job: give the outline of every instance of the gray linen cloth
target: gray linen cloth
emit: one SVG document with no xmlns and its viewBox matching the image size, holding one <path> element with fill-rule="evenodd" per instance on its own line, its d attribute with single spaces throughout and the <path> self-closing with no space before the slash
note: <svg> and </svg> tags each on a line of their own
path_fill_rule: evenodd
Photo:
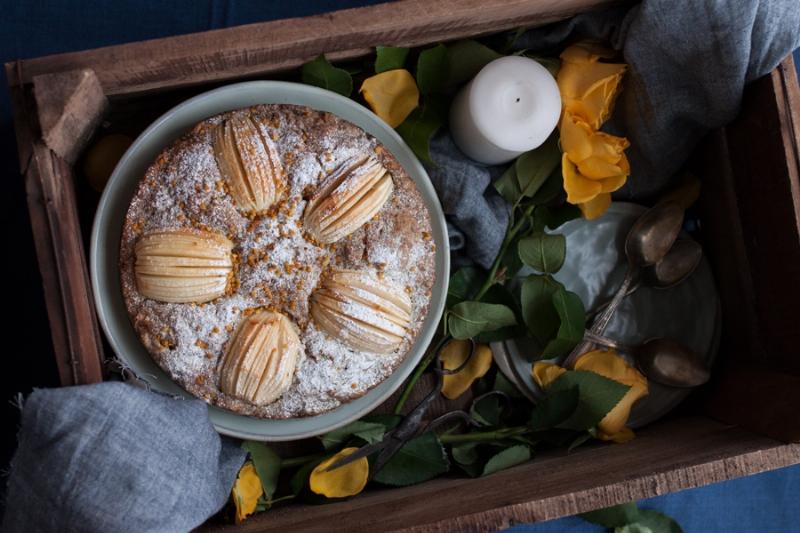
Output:
<svg viewBox="0 0 800 533">
<path fill-rule="evenodd" d="M 622 53 L 629 68 L 611 120 L 603 129 L 611 133 L 626 136 L 632 144 L 628 151 L 632 172 L 625 187 L 616 193 L 615 197 L 647 202 L 665 189 L 701 138 L 711 130 L 729 123 L 738 113 L 745 84 L 767 74 L 786 56 L 800 45 L 800 0 L 647 0 L 636 6 L 582 14 L 564 22 L 528 31 L 514 45 L 519 49 L 556 54 L 567 42 L 582 37 L 605 40 Z M 437 138 L 430 149 L 437 166 L 428 169 L 450 223 L 457 230 L 464 249 L 454 247 L 454 264 L 461 264 L 467 258 L 486 269 L 502 244 L 503 230 L 492 225 L 503 225 L 507 219 L 506 206 L 486 184 L 489 176 L 498 176 L 501 170 L 489 168 L 468 159 L 450 142 Z"/>
<path fill-rule="evenodd" d="M 206 404 L 199 400 L 176 399 L 119 382 L 107 382 L 101 384 L 34 391 L 24 403 L 17 452 L 12 462 L 2 532 L 183 532 L 199 526 L 224 505 L 245 455 L 236 441 L 221 438 L 209 422 Z"/>
<path fill-rule="evenodd" d="M 115 382 L 106 384 L 34 392 L 25 404 L 18 448 L 10 473 L 4 531 L 185 531 L 203 522 L 224 504 L 244 455 L 232 441 L 219 438 L 209 422 L 204 402 L 177 400 Z M 744 85 L 768 72 L 800 43 L 800 2 L 796 0 L 749 1 L 649 0 L 627 11 L 621 9 L 578 16 L 570 21 L 527 32 L 517 44 L 521 48 L 553 51 L 578 34 L 610 40 L 623 53 L 630 70 L 608 131 L 629 137 L 632 174 L 622 195 L 643 200 L 661 191 L 705 132 L 729 122 L 737 113 Z M 445 132 L 433 140 L 432 155 L 437 164 L 428 168 L 449 220 L 453 249 L 463 246 L 461 260 L 470 260 L 487 268 L 499 248 L 508 214 L 507 207 L 488 185 L 504 169 L 476 164 L 459 152 Z"/>
</svg>

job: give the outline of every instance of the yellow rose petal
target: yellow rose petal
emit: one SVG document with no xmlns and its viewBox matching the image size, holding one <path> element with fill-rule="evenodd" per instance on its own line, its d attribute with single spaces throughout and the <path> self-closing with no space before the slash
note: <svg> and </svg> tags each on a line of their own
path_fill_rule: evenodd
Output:
<svg viewBox="0 0 800 533">
<path fill-rule="evenodd" d="M 618 90 L 624 70 L 618 74 L 612 76 L 601 80 L 587 89 L 584 94 L 580 95 L 577 100 L 580 104 L 571 106 L 570 110 L 584 119 L 595 129 L 599 129 L 604 122 L 610 117 L 617 96 L 619 92 Z"/>
<path fill-rule="evenodd" d="M 382 119 L 394 128 L 400 125 L 418 105 L 420 93 L 413 77 L 410 72 L 404 69 L 394 69 L 377 74 L 366 79 L 363 83 L 360 90 L 371 109 Z"/>
<path fill-rule="evenodd" d="M 597 434 L 597 438 L 601 440 L 610 441 L 622 444 L 630 441 L 635 437 L 635 433 L 629 427 L 624 427 L 616 433 L 612 434 L 607 434 L 600 430 L 598 430 Z"/>
<path fill-rule="evenodd" d="M 315 493 L 330 498 L 339 498 L 352 496 L 361 492 L 367 484 L 369 476 L 369 463 L 366 457 L 361 458 L 343 466 L 330 471 L 325 471 L 327 467 L 340 459 L 359 450 L 355 447 L 349 447 L 342 450 L 330 458 L 320 463 L 312 472 L 309 479 L 309 487 Z"/>
<path fill-rule="evenodd" d="M 593 199 L 587 202 L 578 204 L 584 218 L 588 220 L 592 220 L 598 218 L 607 210 L 611 203 L 611 195 L 608 193 L 600 193 Z"/>
<path fill-rule="evenodd" d="M 565 369 L 553 363 L 540 361 L 533 364 L 531 373 L 534 381 L 540 388 L 545 389 L 549 387 L 552 383 L 566 371 Z"/>
<path fill-rule="evenodd" d="M 578 170 L 581 175 L 589 179 L 600 180 L 620 175 L 623 173 L 621 168 L 614 164 L 610 163 L 599 157 L 592 156 L 583 160 L 577 164 Z"/>
<path fill-rule="evenodd" d="M 625 435 L 620 435 L 625 429 L 625 424 L 629 417 L 633 404 L 648 393 L 648 386 L 646 378 L 636 369 L 630 365 L 614 351 L 595 350 L 582 355 L 578 358 L 573 369 L 591 371 L 610 379 L 620 382 L 631 387 L 620 401 L 598 424 L 599 433 L 609 440 L 622 439 Z"/>
<path fill-rule="evenodd" d="M 601 193 L 610 193 L 615 191 L 621 188 L 627 182 L 627 177 L 624 173 L 619 175 L 613 176 L 598 181 L 601 185 Z"/>
<path fill-rule="evenodd" d="M 485 375 L 491 366 L 493 358 L 491 350 L 487 344 L 476 344 L 473 356 L 464 368 L 456 374 L 446 375 L 443 378 L 442 394 L 447 398 L 452 400 L 457 398 L 470 388 L 475 380 Z M 470 355 L 471 343 L 465 340 L 451 340 L 442 350 L 440 355 L 444 368 L 448 370 L 456 369 L 464 363 Z"/>
<path fill-rule="evenodd" d="M 614 136 L 603 132 L 593 132 L 590 140 L 592 148 L 592 154 L 603 159 L 608 162 L 621 165 L 620 161 L 624 155 L 624 151 L 630 144 L 626 138 Z"/>
<path fill-rule="evenodd" d="M 241 523 L 246 517 L 255 512 L 258 500 L 263 495 L 263 489 L 260 479 L 252 462 L 248 461 L 242 466 L 232 489 L 232 497 L 236 510 L 236 523 Z"/>
<path fill-rule="evenodd" d="M 579 174 L 577 167 L 569 159 L 566 153 L 562 157 L 562 172 L 564 183 L 564 188 L 567 194 L 567 202 L 574 204 L 578 204 L 590 201 L 600 193 L 602 192 L 602 186 L 600 182 L 588 179 Z"/>
<path fill-rule="evenodd" d="M 593 133 L 588 124 L 573 115 L 565 110 L 560 125 L 560 137 L 561 147 L 564 152 L 568 154 L 570 158 L 574 163 L 578 163 L 592 156 L 594 151 L 593 140 Z"/>
</svg>

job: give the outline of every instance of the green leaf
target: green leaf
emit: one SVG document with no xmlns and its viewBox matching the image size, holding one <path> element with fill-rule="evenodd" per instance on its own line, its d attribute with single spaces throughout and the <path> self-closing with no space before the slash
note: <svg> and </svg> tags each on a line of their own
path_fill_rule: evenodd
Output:
<svg viewBox="0 0 800 533">
<path fill-rule="evenodd" d="M 571 442 L 568 447 L 567 451 L 568 453 L 572 451 L 585 443 L 595 437 L 591 431 L 587 431 L 582 433 Z"/>
<path fill-rule="evenodd" d="M 429 147 L 431 139 L 438 129 L 442 126 L 443 122 L 440 111 L 427 103 L 413 110 L 403 123 L 395 129 L 419 159 L 433 165 Z"/>
<path fill-rule="evenodd" d="M 408 48 L 399 47 L 377 46 L 376 49 L 375 72 L 380 73 L 385 71 L 403 68 L 409 52 Z"/>
<path fill-rule="evenodd" d="M 630 524 L 620 527 L 614 528 L 614 533 L 654 533 L 651 529 L 637 522 L 636 523 Z"/>
<path fill-rule="evenodd" d="M 553 302 L 553 295 L 563 286 L 549 276 L 543 275 L 529 275 L 523 282 L 521 288 L 521 310 L 524 321 L 531 335 L 543 346 L 547 341 L 555 336 L 560 324 L 560 319 Z"/>
<path fill-rule="evenodd" d="M 420 91 L 423 95 L 441 91 L 447 79 L 448 70 L 447 55 L 447 49 L 442 43 L 431 48 L 422 51 L 419 56 L 417 64 L 416 80 Z"/>
<path fill-rule="evenodd" d="M 514 165 L 521 194 L 526 197 L 533 197 L 558 165 L 561 160 L 561 152 L 558 146 L 558 139 L 557 134 L 553 134 L 540 146 L 535 149 L 525 153 L 518 157 Z"/>
<path fill-rule="evenodd" d="M 383 484 L 395 486 L 405 486 L 423 482 L 449 471 L 449 462 L 443 446 L 436 435 L 432 432 L 427 432 L 409 441 L 396 453 L 376 475 L 374 479 Z"/>
<path fill-rule="evenodd" d="M 542 352 L 544 358 L 551 358 L 560 357 L 566 354 L 576 346 L 583 338 L 585 327 L 585 310 L 582 302 L 576 294 L 563 288 L 563 285 L 553 294 L 552 301 L 560 320 L 560 324 L 555 338 L 549 342 Z"/>
<path fill-rule="evenodd" d="M 471 301 L 465 301 L 454 306 L 449 314 L 448 325 L 452 336 L 457 339 L 468 339 L 486 331 L 492 331 L 503 327 L 517 324 L 516 318 L 512 310 L 505 305 L 493 304 Z"/>
<path fill-rule="evenodd" d="M 492 389 L 502 392 L 515 399 L 523 400 L 525 398 L 516 386 L 510 381 L 505 376 L 502 372 L 496 372 L 495 379 Z"/>
<path fill-rule="evenodd" d="M 469 300 L 479 290 L 483 280 L 483 274 L 477 267 L 463 267 L 454 273 L 450 278 L 448 289 L 446 308 L 450 308 L 461 301 Z"/>
<path fill-rule="evenodd" d="M 557 228 L 569 221 L 581 217 L 581 210 L 575 205 L 566 203 L 558 207 L 542 207 L 537 210 L 537 215 L 541 214 L 542 221 L 545 223 L 546 227 L 552 230 Z"/>
<path fill-rule="evenodd" d="M 490 48 L 474 40 L 463 40 L 447 45 L 447 53 L 448 73 L 445 85 L 448 87 L 454 87 L 462 84 L 472 79 L 485 65 L 494 60 L 503 56 Z"/>
<path fill-rule="evenodd" d="M 635 502 L 631 502 L 614 506 L 585 513 L 578 515 L 583 519 L 591 523 L 597 524 L 607 528 L 612 528 L 621 527 L 634 522 L 638 519 L 639 511 Z"/>
<path fill-rule="evenodd" d="M 525 336 L 525 331 L 522 325 L 522 316 L 517 301 L 511 293 L 504 285 L 498 284 L 494 284 L 489 288 L 481 299 L 482 303 L 499 304 L 504 305 L 513 310 L 516 320 L 516 324 L 503 327 L 490 331 L 486 331 L 479 334 L 475 337 L 476 342 L 488 343 Z"/>
<path fill-rule="evenodd" d="M 503 413 L 504 405 L 501 398 L 497 394 L 492 394 L 482 398 L 471 406 L 470 410 L 470 414 L 473 419 L 482 425 L 487 426 L 499 426 L 501 423 L 501 416 Z"/>
<path fill-rule="evenodd" d="M 519 256 L 524 263 L 529 266 L 540 272 L 552 274 L 558 272 L 564 263 L 566 252 L 566 238 L 560 234 L 549 234 L 542 232 L 522 239 L 518 245 Z"/>
<path fill-rule="evenodd" d="M 493 184 L 498 193 L 510 204 L 515 205 L 522 195 L 517 176 L 515 164 L 511 164 L 501 177 L 496 180 Z"/>
<path fill-rule="evenodd" d="M 470 465 L 475 463 L 479 460 L 479 455 L 477 450 L 478 442 L 468 442 L 464 443 L 458 444 L 452 446 L 451 451 L 454 460 L 461 465 Z"/>
<path fill-rule="evenodd" d="M 645 509 L 639 509 L 639 513 L 636 521 L 633 525 L 639 525 L 645 527 L 654 533 L 683 533 L 683 529 L 675 520 L 668 516 L 655 510 Z"/>
<path fill-rule="evenodd" d="M 289 483 L 292 494 L 296 496 L 300 494 L 307 485 L 309 480 L 309 476 L 314 468 L 321 463 L 323 459 L 315 461 L 311 461 L 300 467 L 291 478 Z"/>
<path fill-rule="evenodd" d="M 532 203 L 542 206 L 555 201 L 560 196 L 567 197 L 563 187 L 563 180 L 560 163 L 555 168 L 539 189 L 531 198 Z"/>
<path fill-rule="evenodd" d="M 303 65 L 301 72 L 301 78 L 304 83 L 316 86 L 333 91 L 347 97 L 351 94 L 353 85 L 351 76 L 346 70 L 334 67 L 325 57 L 323 54 L 313 60 Z"/>
<path fill-rule="evenodd" d="M 526 445 L 515 445 L 500 452 L 491 458 L 486 464 L 483 471 L 483 475 L 487 475 L 522 463 L 528 461 L 531 457 L 530 448 Z"/>
<path fill-rule="evenodd" d="M 546 396 L 536 404 L 531 417 L 531 428 L 536 431 L 540 431 L 554 428 L 571 417 L 579 405 L 580 393 L 578 386 L 574 386 L 560 390 L 548 390 Z"/>
<path fill-rule="evenodd" d="M 587 371 L 567 371 L 557 378 L 550 386 L 547 391 L 548 395 L 561 391 L 577 387 L 579 391 L 579 399 L 577 407 L 568 419 L 558 424 L 559 428 L 583 431 L 593 428 L 615 407 L 628 391 L 630 387 L 595 373 Z"/>
<path fill-rule="evenodd" d="M 258 476 L 261 482 L 265 498 L 269 502 L 275 492 L 280 472 L 281 460 L 279 456 L 263 443 L 252 441 L 244 441 L 241 446 L 244 450 L 248 452 L 253 463 Z"/>
<path fill-rule="evenodd" d="M 379 442 L 383 437 L 387 429 L 384 424 L 367 422 L 360 420 L 356 421 L 334 430 L 319 437 L 323 447 L 327 450 L 343 445 L 352 437 L 358 437 L 369 443 Z"/>
</svg>

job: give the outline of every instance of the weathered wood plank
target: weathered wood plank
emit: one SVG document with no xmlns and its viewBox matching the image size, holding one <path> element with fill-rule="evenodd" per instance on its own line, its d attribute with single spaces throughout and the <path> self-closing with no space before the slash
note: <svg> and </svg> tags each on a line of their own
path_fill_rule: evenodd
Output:
<svg viewBox="0 0 800 533">
<path fill-rule="evenodd" d="M 790 56 L 783 64 L 769 75 L 753 83 L 746 92 L 739 117 L 725 129 L 742 236 L 751 272 L 759 339 L 764 348 L 765 361 L 800 375 L 800 331 L 797 327 L 797 303 L 800 299 L 800 285 L 792 281 L 800 278 L 800 160 L 798 156 L 797 118 L 800 114 L 800 89 Z"/>
<path fill-rule="evenodd" d="M 782 445 L 776 441 L 702 418 L 685 418 L 657 424 L 640 431 L 637 438 L 623 446 L 600 444 L 568 454 L 563 452 L 547 453 L 526 464 L 480 479 L 442 478 L 411 487 L 368 491 L 349 501 L 327 505 L 297 505 L 274 509 L 250 519 L 239 526 L 206 526 L 207 531 L 265 532 L 270 531 L 329 531 L 332 523 L 347 531 L 387 531 L 407 528 L 416 531 L 483 531 L 499 529 L 517 522 L 533 522 L 547 520 L 616 504 L 716 482 L 800 462 L 800 445 Z"/>
<path fill-rule="evenodd" d="M 34 76 L 33 83 L 39 122 L 42 132 L 42 137 L 49 148 L 72 165 L 100 122 L 108 104 L 99 81 L 93 70 L 89 69 Z"/>
<path fill-rule="evenodd" d="M 49 270 L 54 268 L 58 278 L 58 296 L 63 312 L 52 315 L 51 320 L 64 321 L 65 326 L 67 351 L 72 370 L 72 384 L 85 384 L 103 381 L 102 349 L 78 217 L 71 167 L 39 141 L 33 148 L 33 157 L 29 171 L 34 173 L 31 179 L 38 177 L 41 188 L 41 196 L 49 234 L 41 237 L 43 242 L 36 247 L 52 246 L 52 254 L 40 254 L 40 269 L 49 276 Z M 33 218 L 38 222 L 42 222 L 42 213 L 35 213 Z"/>
<path fill-rule="evenodd" d="M 310 17 L 287 19 L 206 32 L 31 59 L 23 61 L 22 83 L 29 83 L 37 75 L 87 68 L 95 69 L 107 96 L 130 94 L 258 75 L 293 68 L 325 52 L 333 59 L 355 58 L 368 54 L 374 45 L 415 46 L 466 37 L 485 35 L 522 26 L 540 25 L 569 17 L 579 12 L 619 2 L 606 0 L 445 0 L 434 2 L 419 0 L 405 0 L 373 6 L 343 10 Z"/>
</svg>

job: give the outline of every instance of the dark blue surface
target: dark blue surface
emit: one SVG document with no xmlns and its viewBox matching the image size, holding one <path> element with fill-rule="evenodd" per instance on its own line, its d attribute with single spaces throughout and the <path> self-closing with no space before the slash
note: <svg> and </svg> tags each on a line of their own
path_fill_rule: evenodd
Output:
<svg viewBox="0 0 800 533">
<path fill-rule="evenodd" d="M 367 0 L 260 1 L 120 0 L 114 1 L 0 0 L 0 62 L 61 52 L 294 16 L 300 16 L 379 2 Z M 21 370 L 3 373 L 2 398 L 9 399 L 15 391 L 55 384 L 54 369 L 43 367 L 51 347 L 30 231 L 22 184 L 18 174 L 8 92 L 4 82 L 0 91 L 0 168 L 6 187 L 0 214 L 4 235 L 11 235 L 20 258 L 13 265 L 5 264 L 21 295 L 22 312 L 14 315 L 6 326 L 25 340 L 25 350 L 17 357 Z M 675 517 L 688 532 L 800 532 L 800 465 L 769 473 L 651 499 L 641 503 L 645 507 L 657 509 Z M 517 526 L 511 531 L 550 532 L 602 531 L 576 517 L 538 524 Z M 14 409 L 4 405 L 4 415 L 15 415 Z M 14 440 L 4 442 L 6 457 Z M 800 64 L 800 55 L 795 52 L 795 59 Z"/>
</svg>

